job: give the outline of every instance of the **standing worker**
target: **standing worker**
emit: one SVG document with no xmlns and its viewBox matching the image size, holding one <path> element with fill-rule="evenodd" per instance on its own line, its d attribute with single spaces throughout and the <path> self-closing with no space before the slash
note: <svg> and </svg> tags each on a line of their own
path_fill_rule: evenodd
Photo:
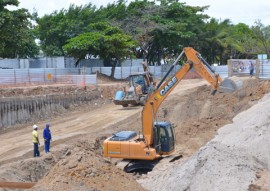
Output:
<svg viewBox="0 0 270 191">
<path fill-rule="evenodd" d="M 37 125 L 33 125 L 32 139 L 34 147 L 34 157 L 39 157 L 40 155 L 39 148 L 38 146 L 40 145 L 38 131 L 37 132 L 38 127 Z"/>
<path fill-rule="evenodd" d="M 51 134 L 49 127 L 50 127 L 50 124 L 46 124 L 46 125 L 43 131 L 44 145 L 45 153 L 46 153 L 50 152 L 50 148 Z"/>
<path fill-rule="evenodd" d="M 251 61 L 249 68 L 250 72 L 250 77 L 252 78 L 254 74 L 254 65 Z"/>
</svg>

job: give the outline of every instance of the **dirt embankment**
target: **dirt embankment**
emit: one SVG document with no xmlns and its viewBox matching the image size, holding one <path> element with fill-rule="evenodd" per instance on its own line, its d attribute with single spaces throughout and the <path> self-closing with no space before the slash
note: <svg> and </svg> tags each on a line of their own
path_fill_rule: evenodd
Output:
<svg viewBox="0 0 270 191">
<path fill-rule="evenodd" d="M 158 120 L 164 120 L 172 122 L 176 125 L 175 131 L 178 148 L 180 153 L 187 155 L 193 154 L 199 148 L 213 138 L 219 128 L 227 124 L 231 123 L 234 116 L 250 107 L 263 97 L 265 93 L 270 92 L 270 84 L 268 81 L 262 82 L 254 80 L 245 79 L 245 85 L 246 97 L 240 98 L 237 94 L 219 93 L 212 95 L 209 86 L 205 85 L 194 90 L 190 90 L 186 95 L 180 96 L 176 94 L 171 96 L 169 100 L 165 100 L 158 114 Z"/>
<path fill-rule="evenodd" d="M 216 184 L 209 184 L 205 181 L 205 186 L 198 187 L 197 183 L 204 184 L 203 180 L 207 181 L 206 177 L 211 178 L 211 176 L 215 176 L 215 180 L 221 182 L 215 182 L 218 184 L 222 182 L 222 178 L 218 179 L 219 175 L 214 169 L 219 170 L 222 175 L 222 166 L 215 166 L 211 163 L 207 172 L 199 169 L 201 169 L 208 164 L 205 161 L 215 158 L 214 154 L 214 150 L 222 150 L 224 155 L 220 154 L 218 160 L 223 161 L 224 158 L 232 158 L 236 154 L 226 152 L 226 148 L 218 147 L 218 146 L 213 150 L 212 148 L 212 154 L 198 154 L 198 161 L 205 160 L 198 164 L 198 163 L 186 161 L 188 157 L 196 152 L 216 135 L 219 128 L 225 125 L 233 122 L 233 118 L 238 114 L 246 110 L 257 103 L 265 94 L 270 92 L 270 84 L 268 81 L 248 80 L 248 79 L 244 82 L 247 84 L 246 89 L 247 96 L 243 98 L 239 98 L 237 95 L 225 94 L 221 93 L 211 97 L 209 90 L 206 86 L 200 87 L 196 90 L 185 96 L 180 98 L 176 95 L 162 106 L 162 112 L 158 115 L 162 119 L 167 119 L 174 122 L 176 126 L 177 152 L 182 155 L 184 159 L 180 160 L 175 166 L 171 166 L 169 171 L 163 173 L 159 170 L 165 167 L 158 167 L 153 171 L 138 181 L 146 188 L 152 190 L 159 189 L 161 185 L 163 185 L 161 190 L 167 190 L 164 188 L 169 188 L 174 191 L 177 188 L 181 190 L 188 189 L 200 190 L 199 188 L 208 190 L 207 189 Z M 171 187 L 164 182 L 170 179 Z M 238 177 L 232 173 L 230 173 L 231 177 Z M 225 187 L 214 187 L 219 190 Z M 211 171 L 211 165 L 213 165 L 213 170 Z M 200 173 L 204 176 L 200 178 Z M 184 104 L 176 104 L 181 102 Z M 196 180 L 195 176 L 199 176 Z M 205 148 L 201 150 L 207 150 Z"/>
</svg>

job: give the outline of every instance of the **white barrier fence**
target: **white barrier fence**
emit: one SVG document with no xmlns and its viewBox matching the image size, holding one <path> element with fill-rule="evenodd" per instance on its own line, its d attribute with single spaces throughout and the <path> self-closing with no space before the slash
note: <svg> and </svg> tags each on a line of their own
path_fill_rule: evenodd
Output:
<svg viewBox="0 0 270 191">
<path fill-rule="evenodd" d="M 6 85 L 27 85 L 50 84 L 59 84 L 57 83 L 66 84 L 95 84 L 97 83 L 96 78 L 96 74 L 82 75 L 81 76 L 80 69 L 50 69 L 46 68 L 44 69 L 0 69 L 0 84 L 1 86 Z"/>
<path fill-rule="evenodd" d="M 92 67 L 90 68 L 62 68 L 64 69 L 56 68 L 50 68 L 28 69 L 0 69 L 0 85 L 5 85 L 36 84 L 51 84 L 55 83 L 68 84 L 97 84 L 97 80 L 96 73 L 98 71 L 103 74 L 110 76 L 112 71 L 112 67 Z M 143 72 L 143 68 L 140 66 L 127 66 L 125 67 L 116 67 L 114 77 L 117 79 L 125 79 L 132 73 Z M 270 60 L 263 60 L 260 61 L 257 69 L 259 73 L 259 78 L 263 78 L 270 79 Z M 164 76 L 170 67 L 170 65 L 163 65 L 161 66 L 150 66 L 150 72 L 154 74 L 155 78 L 160 79 Z M 227 64 L 222 66 L 212 66 L 216 73 L 220 75 L 223 80 L 228 76 L 229 70 Z M 238 72 L 238 75 L 248 75 L 248 70 L 246 67 L 245 70 Z M 171 75 L 178 71 L 180 66 L 177 65 L 172 72 Z"/>
<path fill-rule="evenodd" d="M 138 67 L 116 67 L 114 77 L 117 79 L 124 79 L 128 77 L 130 73 L 143 72 L 143 69 L 144 68 L 136 66 Z M 170 68 L 170 65 L 163 65 L 161 66 L 151 66 L 149 67 L 152 74 L 154 74 L 155 78 L 162 78 Z M 110 76 L 112 67 L 93 67 L 91 68 L 87 68 L 86 71 L 92 73 L 94 73 L 98 71 L 109 76 Z M 223 79 L 227 77 L 228 77 L 228 68 L 225 64 L 225 66 L 220 66 L 212 67 Z M 179 70 L 180 66 L 178 65 L 173 69 L 172 74 Z"/>
<path fill-rule="evenodd" d="M 112 67 L 93 67 L 91 68 L 69 68 L 64 69 L 54 68 L 27 69 L 0 69 L 0 85 L 18 85 L 27 84 L 31 85 L 38 84 L 55 84 L 59 83 L 64 84 L 97 84 L 96 72 L 98 71 L 103 74 L 110 76 Z M 114 77 L 117 79 L 124 79 L 128 77 L 132 73 L 143 72 L 143 68 L 138 66 L 134 66 L 130 67 L 115 67 L 115 73 Z M 155 78 L 159 79 L 163 77 L 169 69 L 169 65 L 167 66 L 150 66 L 150 72 L 154 74 Z M 221 76 L 223 78 L 227 77 L 227 70 L 225 65 L 221 67 L 216 67 L 215 69 Z M 176 66 L 172 72 L 171 75 L 178 70 L 180 66 Z"/>
</svg>

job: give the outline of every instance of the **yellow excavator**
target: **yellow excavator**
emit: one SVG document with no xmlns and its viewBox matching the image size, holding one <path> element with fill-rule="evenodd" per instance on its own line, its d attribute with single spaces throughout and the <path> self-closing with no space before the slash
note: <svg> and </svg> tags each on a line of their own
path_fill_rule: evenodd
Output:
<svg viewBox="0 0 270 191">
<path fill-rule="evenodd" d="M 104 157 L 130 159 L 140 161 L 152 161 L 159 158 L 164 155 L 169 155 L 175 151 L 175 136 L 174 129 L 171 123 L 167 122 L 157 122 L 156 117 L 159 106 L 176 86 L 192 68 L 203 78 L 209 82 L 214 92 L 216 91 L 223 92 L 234 92 L 243 88 L 243 82 L 237 78 L 228 78 L 223 81 L 221 78 L 202 57 L 197 51 L 190 47 L 186 47 L 180 54 L 164 77 L 161 80 L 155 89 L 149 93 L 148 97 L 142 111 L 142 133 L 138 134 L 133 131 L 122 131 L 114 134 L 103 142 L 103 153 Z M 187 59 L 185 63 L 173 76 L 168 79 L 167 78 L 169 74 L 184 54 L 186 55 Z"/>
</svg>

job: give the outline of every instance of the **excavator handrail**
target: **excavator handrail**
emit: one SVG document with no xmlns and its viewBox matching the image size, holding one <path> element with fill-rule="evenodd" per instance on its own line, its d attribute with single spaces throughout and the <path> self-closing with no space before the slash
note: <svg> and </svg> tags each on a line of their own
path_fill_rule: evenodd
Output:
<svg viewBox="0 0 270 191">
<path fill-rule="evenodd" d="M 155 91 L 149 93 L 148 98 L 142 111 L 142 131 L 144 136 L 145 142 L 148 146 L 153 144 L 153 128 L 159 106 L 171 92 L 190 70 L 193 67 L 198 74 L 209 82 L 214 90 L 217 90 L 222 80 L 219 75 L 215 73 L 215 72 L 207 63 L 200 55 L 197 51 L 190 47 L 186 47 L 177 58 L 170 68 L 166 74 L 162 79 L 155 90 Z M 186 62 L 174 75 L 167 80 L 166 79 L 175 66 L 181 58 L 185 54 L 187 58 Z"/>
</svg>

